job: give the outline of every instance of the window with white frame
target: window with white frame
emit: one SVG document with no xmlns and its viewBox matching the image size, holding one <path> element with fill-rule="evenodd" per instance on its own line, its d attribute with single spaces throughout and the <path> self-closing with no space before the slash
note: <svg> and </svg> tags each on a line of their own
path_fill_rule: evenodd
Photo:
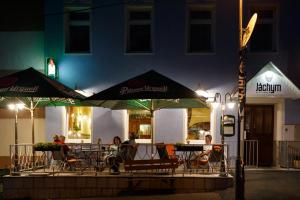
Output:
<svg viewBox="0 0 300 200">
<path fill-rule="evenodd" d="M 64 14 L 65 20 L 65 53 L 90 53 L 91 51 L 90 38 L 90 29 L 91 31 L 90 22 L 90 12 L 89 7 L 82 7 L 78 6 L 80 7 L 65 7 L 65 16 Z"/>
<path fill-rule="evenodd" d="M 215 16 L 214 11 L 212 7 L 202 7 L 195 5 L 190 5 L 188 6 L 187 17 L 187 52 L 190 53 L 198 53 L 213 52 L 214 50 L 215 37 L 214 36 L 214 24 Z"/>
<path fill-rule="evenodd" d="M 151 116 L 150 111 L 146 110 L 128 110 L 129 124 L 129 133 L 128 138 L 130 138 L 139 139 L 136 141 L 141 142 L 150 142 L 151 136 Z"/>
<path fill-rule="evenodd" d="M 277 33 L 276 10 L 274 7 L 260 8 L 255 8 L 257 7 L 250 9 L 250 14 L 257 13 L 258 15 L 258 19 L 256 24 L 252 35 L 250 41 L 250 52 L 275 52 L 277 48 Z"/>
<path fill-rule="evenodd" d="M 152 6 L 130 6 L 127 8 L 126 25 L 126 53 L 151 53 L 153 50 L 153 40 L 152 42 L 153 37 L 152 30 L 153 26 L 152 25 L 153 21 Z"/>
<path fill-rule="evenodd" d="M 188 116 L 187 114 L 188 119 L 188 123 L 187 121 L 188 127 L 188 132 L 187 139 L 188 141 L 193 140 L 204 140 L 205 135 L 209 134 L 210 132 L 210 109 L 208 108 L 189 108 L 188 110 L 187 108 Z"/>
</svg>

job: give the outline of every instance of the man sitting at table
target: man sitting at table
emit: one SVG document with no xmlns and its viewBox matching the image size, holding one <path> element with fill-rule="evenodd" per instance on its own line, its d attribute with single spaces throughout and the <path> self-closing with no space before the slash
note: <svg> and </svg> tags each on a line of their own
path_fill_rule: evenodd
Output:
<svg viewBox="0 0 300 200">
<path fill-rule="evenodd" d="M 199 164 L 202 165 L 200 164 L 204 165 L 208 162 L 209 156 L 212 150 L 212 144 L 211 146 L 212 136 L 210 135 L 206 135 L 205 138 L 205 144 L 203 146 L 203 152 L 198 155 L 197 158 Z"/>
</svg>

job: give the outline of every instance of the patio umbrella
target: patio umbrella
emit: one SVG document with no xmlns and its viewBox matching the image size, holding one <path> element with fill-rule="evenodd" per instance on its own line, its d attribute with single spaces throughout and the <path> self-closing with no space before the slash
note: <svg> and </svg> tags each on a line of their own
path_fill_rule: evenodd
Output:
<svg viewBox="0 0 300 200">
<path fill-rule="evenodd" d="M 205 97 L 200 97 L 192 90 L 169 78 L 153 70 L 152 70 L 145 73 L 111 87 L 105 90 L 83 100 L 89 102 L 97 106 L 99 106 L 117 110 L 120 109 L 148 110 L 151 114 L 151 145 L 152 143 L 151 151 L 153 155 L 153 115 L 156 110 L 167 108 L 196 108 L 207 107 L 205 101 Z"/>
<path fill-rule="evenodd" d="M 76 105 L 80 104 L 80 100 L 85 97 L 79 94 L 70 88 L 64 85 L 57 81 L 50 78 L 38 71 L 32 68 L 30 68 L 5 76 L 0 78 L 0 107 L 7 107 L 8 103 L 14 102 L 15 103 L 23 103 L 27 106 L 31 113 L 32 127 L 32 142 L 34 145 L 34 110 L 36 107 L 51 106 L 67 106 Z M 15 143 L 18 144 L 17 121 L 17 112 L 16 110 L 15 131 Z"/>
</svg>

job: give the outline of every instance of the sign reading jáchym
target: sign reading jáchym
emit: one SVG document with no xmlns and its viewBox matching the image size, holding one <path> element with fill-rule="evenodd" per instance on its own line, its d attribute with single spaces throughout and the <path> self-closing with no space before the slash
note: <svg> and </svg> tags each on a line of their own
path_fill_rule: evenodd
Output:
<svg viewBox="0 0 300 200">
<path fill-rule="evenodd" d="M 146 92 L 159 92 L 164 93 L 168 91 L 168 87 L 166 86 L 157 87 L 146 85 L 145 86 L 136 88 L 122 87 L 120 91 L 120 95 L 133 94 L 133 93 Z"/>
<path fill-rule="evenodd" d="M 273 73 L 271 72 L 267 72 L 264 74 L 264 78 L 266 82 L 257 82 L 256 85 L 256 93 L 268 93 L 273 94 L 277 92 L 281 92 L 282 88 L 281 84 L 272 83 L 273 77 Z"/>
</svg>

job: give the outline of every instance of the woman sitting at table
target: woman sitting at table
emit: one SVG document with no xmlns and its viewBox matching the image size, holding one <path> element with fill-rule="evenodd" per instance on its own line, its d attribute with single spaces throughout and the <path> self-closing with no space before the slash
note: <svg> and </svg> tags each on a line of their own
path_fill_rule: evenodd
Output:
<svg viewBox="0 0 300 200">
<path fill-rule="evenodd" d="M 119 163 L 122 162 L 122 158 L 120 157 L 118 153 L 122 142 L 121 141 L 120 137 L 116 136 L 113 138 L 113 142 L 109 147 L 109 152 L 110 152 L 108 156 L 107 155 L 107 160 L 109 165 L 111 169 L 114 173 L 118 173 L 119 171 Z"/>
</svg>

